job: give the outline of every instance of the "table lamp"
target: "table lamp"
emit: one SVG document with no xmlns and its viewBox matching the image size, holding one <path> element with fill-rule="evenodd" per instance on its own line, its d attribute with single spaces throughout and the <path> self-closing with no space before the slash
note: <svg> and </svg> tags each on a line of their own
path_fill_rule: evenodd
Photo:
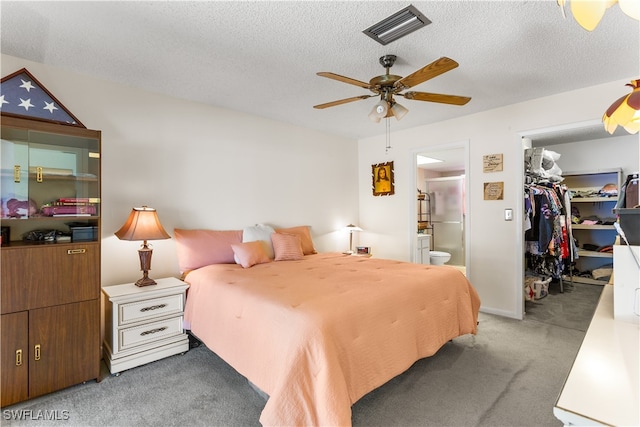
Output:
<svg viewBox="0 0 640 427">
<path fill-rule="evenodd" d="M 157 240 L 170 238 L 169 234 L 163 228 L 159 220 L 155 209 L 145 206 L 133 208 L 126 222 L 119 230 L 114 233 L 119 239 L 124 240 L 137 241 L 141 240 L 144 242 L 139 250 L 140 267 L 143 272 L 143 277 L 134 284 L 140 287 L 144 286 L 155 285 L 156 283 L 153 279 L 149 278 L 148 273 L 151 263 L 152 250 L 147 243 L 148 240 Z"/>
<path fill-rule="evenodd" d="M 348 224 L 345 228 L 349 233 L 350 239 L 349 247 L 349 251 L 348 251 L 344 253 L 353 254 L 353 250 L 352 246 L 353 234 L 354 231 L 362 231 L 362 229 L 361 228 L 357 226 L 352 224 Z"/>
</svg>

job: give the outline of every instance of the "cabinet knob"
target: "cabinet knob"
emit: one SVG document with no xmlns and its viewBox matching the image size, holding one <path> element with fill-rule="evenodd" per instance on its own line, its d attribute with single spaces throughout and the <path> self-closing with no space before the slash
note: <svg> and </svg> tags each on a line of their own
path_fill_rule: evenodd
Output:
<svg viewBox="0 0 640 427">
<path fill-rule="evenodd" d="M 43 181 L 43 169 L 41 166 L 37 166 L 36 169 L 36 180 L 38 183 L 42 183 Z"/>
<path fill-rule="evenodd" d="M 14 165 L 14 182 L 16 183 L 20 183 L 21 181 L 21 166 L 19 165 Z"/>
<path fill-rule="evenodd" d="M 35 361 L 39 361 L 41 358 L 41 348 L 40 344 L 36 344 L 34 348 L 34 359 Z"/>
<path fill-rule="evenodd" d="M 15 362 L 16 366 L 21 366 L 23 362 L 22 361 L 22 349 L 17 349 L 16 352 Z"/>
</svg>

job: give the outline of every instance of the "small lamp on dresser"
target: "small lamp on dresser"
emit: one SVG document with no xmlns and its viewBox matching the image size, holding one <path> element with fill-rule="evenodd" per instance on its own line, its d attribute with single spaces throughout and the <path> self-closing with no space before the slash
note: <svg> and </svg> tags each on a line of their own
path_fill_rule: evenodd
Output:
<svg viewBox="0 0 640 427">
<path fill-rule="evenodd" d="M 347 254 L 352 254 L 354 253 L 353 248 L 353 232 L 356 231 L 362 231 L 362 228 L 359 227 L 353 224 L 347 224 L 349 225 L 345 226 L 345 230 L 349 232 L 349 250 L 344 253 Z"/>
<path fill-rule="evenodd" d="M 134 284 L 139 287 L 157 284 L 156 282 L 148 276 L 148 271 L 150 270 L 152 251 L 147 242 L 149 240 L 158 240 L 170 238 L 169 234 L 163 228 L 159 220 L 155 209 L 145 206 L 133 208 L 126 222 L 115 234 L 120 240 L 140 241 L 144 241 L 139 251 L 140 267 L 143 272 L 143 277 Z"/>
</svg>

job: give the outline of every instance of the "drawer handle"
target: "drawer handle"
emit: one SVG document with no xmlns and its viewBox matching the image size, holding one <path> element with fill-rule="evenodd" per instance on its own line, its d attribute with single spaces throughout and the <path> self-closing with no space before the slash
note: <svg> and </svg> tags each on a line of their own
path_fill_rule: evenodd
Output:
<svg viewBox="0 0 640 427">
<path fill-rule="evenodd" d="M 39 361 L 41 358 L 41 345 L 39 344 L 34 346 L 34 359 L 35 361 Z"/>
<path fill-rule="evenodd" d="M 160 327 L 162 328 L 158 328 L 142 332 L 140 335 L 143 336 L 156 333 L 161 332 L 167 329 L 167 327 Z"/>
<path fill-rule="evenodd" d="M 156 305 L 148 307 L 141 308 L 140 311 L 143 312 L 159 309 L 163 308 L 167 306 L 167 304 L 158 304 L 160 305 Z"/>
<path fill-rule="evenodd" d="M 86 249 L 84 248 L 80 249 L 71 249 L 67 250 L 67 254 L 70 255 L 78 254 L 82 254 L 86 253 Z"/>
<path fill-rule="evenodd" d="M 36 180 L 38 183 L 42 183 L 43 181 L 43 169 L 41 166 L 37 166 L 36 169 Z"/>
<path fill-rule="evenodd" d="M 16 349 L 16 358 L 15 362 L 16 366 L 21 366 L 22 364 L 22 349 L 18 349 L 17 351 Z"/>
</svg>

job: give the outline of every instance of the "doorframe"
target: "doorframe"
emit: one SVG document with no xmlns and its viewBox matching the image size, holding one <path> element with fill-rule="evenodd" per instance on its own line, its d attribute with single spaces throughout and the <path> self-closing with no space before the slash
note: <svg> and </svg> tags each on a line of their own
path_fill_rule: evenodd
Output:
<svg viewBox="0 0 640 427">
<path fill-rule="evenodd" d="M 534 137 L 551 133 L 555 133 L 582 129 L 602 125 L 602 121 L 597 119 L 585 121 L 576 122 L 560 125 L 521 131 L 516 134 L 517 142 L 521 151 L 520 156 L 519 174 L 516 181 L 522 190 L 524 186 L 525 161 L 523 138 L 533 139 Z M 524 211 L 523 202 L 519 203 L 514 211 L 514 215 L 516 220 L 516 226 L 519 231 L 516 242 L 517 246 L 522 248 L 522 256 L 516 259 L 516 283 L 519 291 L 515 293 L 518 300 L 515 306 L 519 308 L 519 313 L 515 312 L 518 319 L 524 319 L 525 315 L 525 301 L 522 295 L 525 276 L 525 259 L 524 222 Z"/>
<path fill-rule="evenodd" d="M 464 201 L 466 208 L 466 213 L 464 217 L 465 260 L 466 275 L 470 278 L 470 253 L 469 249 L 470 245 L 470 212 L 471 208 L 470 201 L 470 183 L 471 179 L 469 166 L 470 162 L 469 158 L 470 154 L 470 140 L 466 139 L 455 142 L 424 146 L 410 150 L 411 177 L 414 188 L 417 182 L 417 155 L 421 153 L 432 151 L 441 151 L 451 149 L 464 149 L 464 173 L 465 177 L 464 181 Z M 416 217 L 417 207 L 417 195 L 410 196 L 409 225 L 408 233 L 409 239 L 410 254 L 409 258 L 412 262 L 416 262 L 415 255 L 417 244 L 417 222 Z"/>
</svg>

